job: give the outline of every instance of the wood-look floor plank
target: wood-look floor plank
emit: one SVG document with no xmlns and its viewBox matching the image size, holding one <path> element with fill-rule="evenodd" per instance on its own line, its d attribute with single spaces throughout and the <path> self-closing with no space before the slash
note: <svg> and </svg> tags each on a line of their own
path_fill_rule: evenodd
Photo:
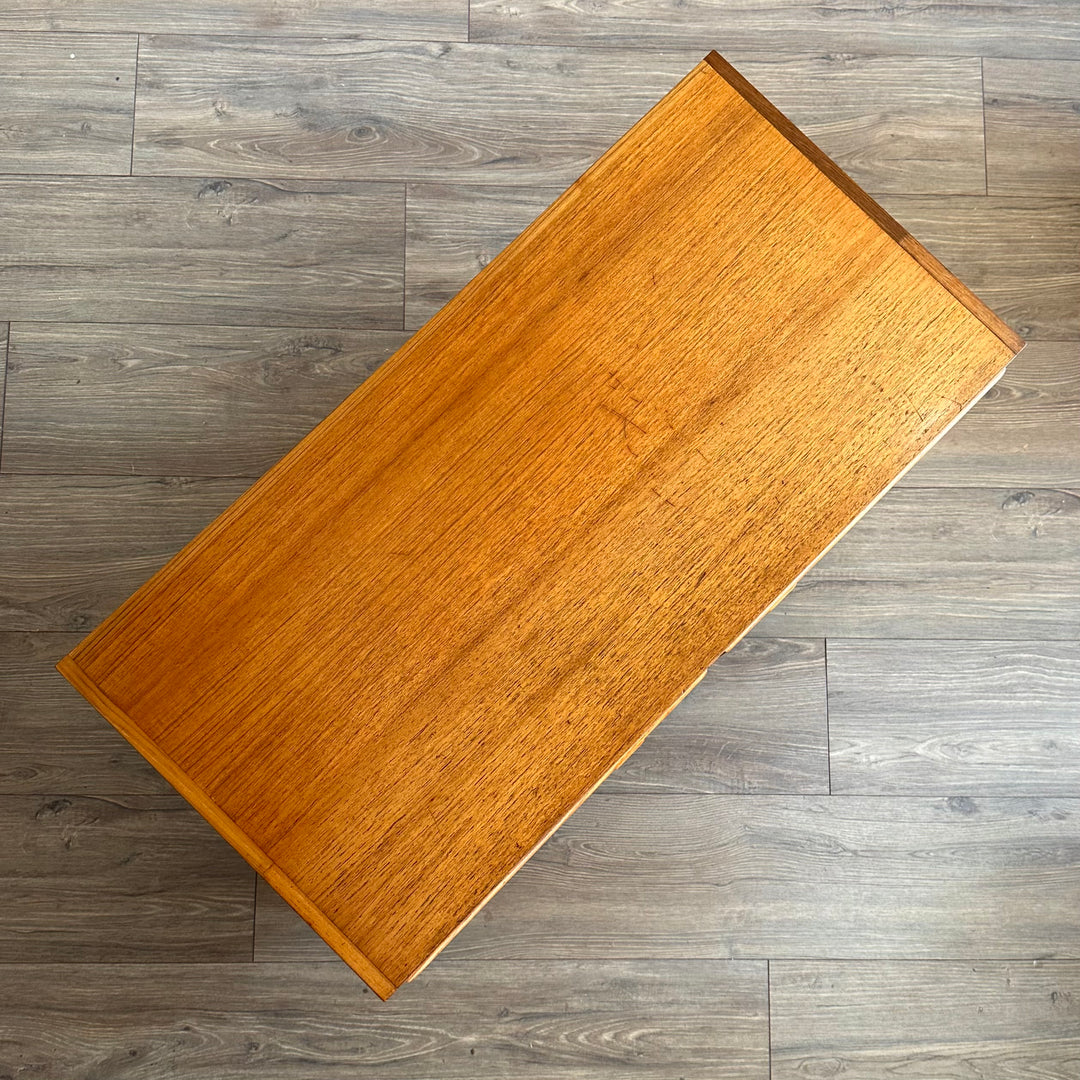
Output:
<svg viewBox="0 0 1080 1080">
<path fill-rule="evenodd" d="M 352 39 L 300 40 L 157 36 L 143 39 L 139 56 L 139 86 L 134 168 L 139 173 L 307 176 L 444 182 L 568 184 L 702 58 L 703 45 L 675 51 L 367 42 Z M 980 69 L 977 59 L 782 55 L 731 55 L 738 67 L 863 184 L 877 191 L 983 193 L 985 183 Z"/>
<path fill-rule="evenodd" d="M 405 290 L 405 324 L 412 330 L 423 325 L 549 205 L 562 193 L 558 187 L 491 187 L 479 185 L 409 184 L 407 188 Z"/>
<path fill-rule="evenodd" d="M 832 791 L 851 794 L 1068 795 L 1080 790 L 1080 645 L 1074 643 L 829 641 L 829 706 Z"/>
<path fill-rule="evenodd" d="M 288 904 L 265 880 L 259 877 L 256 890 L 254 960 L 267 963 L 296 962 L 307 964 L 321 961 L 341 963 L 340 959 L 330 947 Z M 437 957 L 426 970 L 440 970 L 446 960 L 445 953 Z M 398 991 L 389 1000 L 397 1003 L 402 991 Z"/>
<path fill-rule="evenodd" d="M 1074 640 L 1080 637 L 1080 577 L 1075 573 L 1080 551 L 1080 491 L 1014 487 L 1010 488 L 896 488 L 884 496 L 805 576 L 788 597 L 750 632 L 761 636 Z"/>
<path fill-rule="evenodd" d="M 252 945 L 254 874 L 241 858 L 178 796 L 89 796 L 82 795 L 0 795 L 0 886 L 4 898 L 0 920 L 0 960 L 24 962 L 81 961 L 181 961 L 250 960 Z"/>
<path fill-rule="evenodd" d="M 1080 799 L 968 798 L 598 794 L 590 798 L 462 931 L 443 954 L 447 958 L 694 957 L 953 958 L 1080 957 Z M 325 957 L 325 947 L 279 902 L 259 894 L 256 956 L 262 959 Z"/>
<path fill-rule="evenodd" d="M 0 9 L 0 30 L 68 30 L 88 32 L 124 31 L 136 33 L 187 32 L 271 35 L 353 34 L 381 38 L 466 40 L 468 33 L 468 0 L 227 0 L 188 0 L 183 5 L 160 0 L 23 0 Z"/>
<path fill-rule="evenodd" d="M 986 59 L 984 63 L 984 83 L 986 118 L 986 150 L 989 193 L 1001 195 L 1074 195 L 1080 185 L 1080 61 Z"/>
<path fill-rule="evenodd" d="M 843 4 L 808 0 L 753 0 L 735 5 L 722 0 L 610 0 L 604 3 L 569 3 L 561 0 L 471 0 L 471 40 L 543 44 L 648 47 L 683 44 L 720 50 L 758 47 L 764 39 L 777 48 L 792 47 L 837 51 L 860 50 L 919 54 L 1051 57 L 1080 58 L 1080 12 L 1071 0 L 947 0 L 929 5 L 918 0 L 897 0 L 885 6 L 877 0 L 847 0 Z"/>
<path fill-rule="evenodd" d="M 131 474 L 202 476 L 261 476 L 407 338 L 401 331 L 305 330 L 256 327 L 21 323 L 16 325 L 9 361 L 11 389 L 7 405 L 4 471 L 8 473 Z"/>
<path fill-rule="evenodd" d="M 1027 339 L 1080 339 L 1080 200 L 1073 198 L 1001 197 L 979 198 L 902 196 L 884 195 L 881 204 L 986 303 Z"/>
<path fill-rule="evenodd" d="M 1027 338 L 1080 339 L 1080 201 L 1065 199 L 881 195 L 881 204 L 985 301 Z M 493 188 L 476 185 L 410 184 L 408 188 L 406 318 L 408 327 L 420 326 L 533 219 L 558 192 L 548 187 Z"/>
<path fill-rule="evenodd" d="M 0 794 L 59 792 L 67 794 L 163 794 L 172 790 L 156 771 L 56 672 L 54 664 L 79 641 L 79 634 L 0 632 Z"/>
<path fill-rule="evenodd" d="M 824 645 L 821 641 L 758 639 L 744 639 L 711 666 L 704 679 L 600 788 L 602 792 L 640 792 L 825 793 L 829 790 Z"/>
<path fill-rule="evenodd" d="M 464 1080 L 513 1077 L 517 1080 L 559 1080 L 640 1077 L 644 1080 L 765 1080 L 769 1076 L 765 963 L 718 961 L 613 961 L 434 964 L 383 1004 L 342 964 L 92 965 L 24 965 L 0 969 L 0 1041 L 20 1076 L 137 1078 L 141 1080 L 246 1080 L 254 1074 L 265 1080 L 355 1080 L 359 1075 L 388 1080 Z"/>
<path fill-rule="evenodd" d="M 0 512 L 4 526 L 0 531 L 0 630 L 45 630 L 86 632 L 124 601 L 134 590 L 251 485 L 248 479 L 220 479 L 10 476 L 0 475 Z"/>
<path fill-rule="evenodd" d="M 38 177 L 0 180 L 0 308 L 9 320 L 200 323 L 401 328 L 404 194 L 398 185 L 311 181 L 306 182 L 211 179 Z"/>
<path fill-rule="evenodd" d="M 0 322 L 0 469 L 3 465 L 4 433 L 4 419 L 8 357 L 8 348 L 10 325 L 6 322 Z"/>
<path fill-rule="evenodd" d="M 137 173 L 318 176 L 394 181 L 407 179 L 545 181 L 566 187 L 702 58 L 688 52 L 626 55 L 612 50 L 556 50 L 446 43 L 363 42 L 354 39 L 296 40 L 155 36 L 144 39 L 141 49 L 134 166 Z"/>
<path fill-rule="evenodd" d="M 0 118 L 0 173 L 58 173 L 127 174 L 130 168 L 137 38 L 133 35 L 29 33 L 0 35 L 0 98 L 3 102 L 3 114 Z"/>
<path fill-rule="evenodd" d="M 900 484 L 917 487 L 956 485 L 989 486 L 1027 485 L 1080 488 L 1080 343 L 1037 341 L 1029 343 L 986 396 L 903 477 Z"/>
<path fill-rule="evenodd" d="M 1080 1070 L 1080 964 L 1069 962 L 884 963 L 785 961 L 771 964 L 772 1080 L 793 1080 L 841 1075 L 862 1080 L 894 1080 L 899 1076 L 954 1080 L 1031 1077 L 1041 1080 L 1074 1080 Z"/>
</svg>

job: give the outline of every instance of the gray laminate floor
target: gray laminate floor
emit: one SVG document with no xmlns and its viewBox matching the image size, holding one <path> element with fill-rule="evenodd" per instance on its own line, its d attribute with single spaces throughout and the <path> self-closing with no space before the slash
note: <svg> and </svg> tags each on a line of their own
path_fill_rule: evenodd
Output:
<svg viewBox="0 0 1080 1080">
<path fill-rule="evenodd" d="M 12 0 L 0 7 L 0 328 L 3 423 L 0 463 L 0 1079 L 623 1078 L 1074 1080 L 1080 1076 L 1080 5 L 1073 0 L 606 0 L 187 0 Z M 711 47 L 724 53 L 1031 342 L 1000 383 L 753 631 L 419 978 L 382 1005 L 53 670 L 52 664 L 361 381 Z"/>
</svg>

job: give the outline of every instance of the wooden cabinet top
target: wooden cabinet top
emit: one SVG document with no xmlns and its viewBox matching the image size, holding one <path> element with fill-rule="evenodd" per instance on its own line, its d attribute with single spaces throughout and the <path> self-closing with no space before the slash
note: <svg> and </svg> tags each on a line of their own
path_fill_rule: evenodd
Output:
<svg viewBox="0 0 1080 1080">
<path fill-rule="evenodd" d="M 382 997 L 413 976 L 696 682 L 701 675 L 996 377 L 1022 342 L 719 57 L 712 53 L 323 423 L 60 663 L 60 670 L 123 732 Z"/>
</svg>

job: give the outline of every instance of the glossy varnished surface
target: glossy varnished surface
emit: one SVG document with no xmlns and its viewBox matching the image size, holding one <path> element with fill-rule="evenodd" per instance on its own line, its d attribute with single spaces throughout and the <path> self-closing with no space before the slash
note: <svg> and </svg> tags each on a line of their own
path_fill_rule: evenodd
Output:
<svg viewBox="0 0 1080 1080">
<path fill-rule="evenodd" d="M 529 853 L 646 735 L 707 668 L 1000 372 L 1020 341 L 716 57 L 700 65 L 485 271 L 260 482 L 64 661 L 61 668 L 382 996 L 416 973 Z"/>
</svg>

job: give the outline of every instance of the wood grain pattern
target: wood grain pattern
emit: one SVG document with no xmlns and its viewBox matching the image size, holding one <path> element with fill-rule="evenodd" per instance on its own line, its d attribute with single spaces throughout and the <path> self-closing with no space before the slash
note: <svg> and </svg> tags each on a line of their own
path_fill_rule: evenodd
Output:
<svg viewBox="0 0 1080 1080">
<path fill-rule="evenodd" d="M 0 180 L 0 202 L 7 210 L 0 222 L 0 308 L 10 320 L 87 321 L 88 311 L 100 322 L 216 323 L 401 329 L 403 193 L 399 186 L 335 182 L 252 181 L 219 179 L 39 178 Z"/>
<path fill-rule="evenodd" d="M 1080 184 L 1080 62 L 987 59 L 983 64 L 986 119 L 986 153 L 989 193 L 997 195 L 1051 195 L 1074 196 Z"/>
<path fill-rule="evenodd" d="M 55 663 L 78 642 L 78 634 L 0 632 L 0 794 L 59 792 L 69 795 L 162 794 L 172 791 L 158 773 L 67 684 L 56 678 Z"/>
<path fill-rule="evenodd" d="M 568 184 L 671 87 L 700 56 L 700 46 L 678 51 L 362 42 L 351 39 L 310 40 L 250 39 L 163 36 L 144 39 L 140 47 L 138 116 L 134 162 L 136 173 L 209 173 L 453 182 Z M 736 56 L 740 69 L 865 186 L 875 191 L 982 193 L 985 185 L 980 67 L 976 59 L 757 54 Z"/>
<path fill-rule="evenodd" d="M 115 475 L 260 476 L 407 339 L 403 331 L 305 330 L 253 327 L 21 323 L 16 327 L 9 358 L 11 392 L 6 406 L 5 472 Z"/>
<path fill-rule="evenodd" d="M 118 966 L 22 965 L 4 970 L 0 986 L 0 1039 L 27 1075 L 137 1077 L 182 1076 L 187 1080 L 242 1080 L 254 1073 L 270 1079 L 351 1080 L 366 1074 L 385 1080 L 462 1080 L 514 1077 L 523 1080 L 621 1080 L 629 1075 L 647 1080 L 766 1080 L 768 1073 L 766 970 L 761 962 L 614 962 L 464 963 L 435 965 L 387 1003 L 377 1002 L 342 964 L 213 964 L 194 968 L 176 964 Z"/>
<path fill-rule="evenodd" d="M 295 40 L 284 53 L 279 40 L 164 36 L 145 39 L 140 50 L 140 93 L 134 161 L 138 173 L 317 176 L 396 181 L 417 178 L 449 180 L 538 180 L 564 187 L 574 180 L 700 58 L 700 51 L 626 56 L 605 50 L 543 50 L 467 44 L 362 42 L 354 39 Z"/>
<path fill-rule="evenodd" d="M 1075 901 L 1080 868 L 1080 800 L 756 795 L 595 795 L 591 797 L 449 945 L 444 958 L 579 958 L 617 955 L 694 957 L 947 958 L 1080 957 L 1080 912 Z M 272 943 L 264 934 L 259 955 L 272 957 Z"/>
<path fill-rule="evenodd" d="M 1003 376 L 960 423 L 948 432 L 898 483 L 907 486 L 988 486 L 998 488 L 1012 484 L 1080 489 L 1080 343 L 1032 341 L 1010 365 Z"/>
<path fill-rule="evenodd" d="M 173 32 L 298 35 L 351 34 L 384 38 L 465 40 L 468 34 L 468 0 L 270 0 L 190 0 L 182 6 L 163 0 L 21 0 L 0 10 L 0 30 L 70 30 L 87 32 L 118 31 L 147 34 Z"/>
<path fill-rule="evenodd" d="M 561 193 L 556 188 L 509 186 L 408 184 L 406 201 L 405 326 L 417 330 L 449 302 L 475 275 L 485 267 Z"/>
<path fill-rule="evenodd" d="M 741 641 L 711 666 L 701 681 L 621 767 L 611 774 L 600 787 L 601 792 L 642 792 L 825 793 L 829 790 L 826 727 L 825 661 L 823 642 L 754 638 Z"/>
<path fill-rule="evenodd" d="M 789 596 L 751 631 L 762 636 L 915 638 L 961 638 L 1071 640 L 1080 639 L 1080 585 L 1075 570 L 1080 552 L 1080 491 L 1015 486 L 1004 488 L 897 488 L 890 492 L 811 570 Z"/>
<path fill-rule="evenodd" d="M 1080 645 L 965 642 L 829 642 L 829 709 L 833 792 L 862 794 L 1069 795 L 1080 789 L 1080 734 L 1075 721 L 1080 712 Z"/>
<path fill-rule="evenodd" d="M 136 37 L 116 35 L 24 34 L 0 36 L 0 96 L 5 104 L 0 122 L 0 173 L 75 173 L 128 174 L 130 168 L 134 99 Z"/>
<path fill-rule="evenodd" d="M 3 507 L 5 527 L 0 532 L 0 615 L 5 630 L 87 632 L 242 493 L 247 482 L 235 479 L 189 479 L 181 477 L 17 477 L 4 474 L 0 476 L 0 503 Z"/>
<path fill-rule="evenodd" d="M 1075 339 L 1080 336 L 1080 201 L 1064 198 L 978 198 L 882 194 L 881 204 L 1026 338 Z M 478 185 L 408 185 L 406 325 L 416 328 L 425 322 L 527 225 L 554 193 L 553 189 L 536 187 L 494 188 Z"/>
<path fill-rule="evenodd" d="M 254 886 L 252 871 L 179 796 L 0 795 L 0 827 L 10 842 L 0 848 L 0 884 L 4 897 L 4 917 L 0 927 L 0 960 L 24 962 L 79 961 L 245 960 L 250 958 Z"/>
<path fill-rule="evenodd" d="M 297 962 L 304 963 L 341 961 L 329 945 L 260 877 L 256 887 L 253 958 L 257 962 Z M 449 958 L 444 952 L 425 969 L 425 973 L 441 970 Z"/>
<path fill-rule="evenodd" d="M 8 358 L 9 324 L 5 322 L 0 322 L 0 354 L 4 361 L 0 368 L 0 469 L 3 465 L 4 406 L 5 404 Z"/>
<path fill-rule="evenodd" d="M 877 963 L 780 961 L 771 965 L 772 1077 L 776 1080 L 842 1074 L 866 1080 L 891 1080 L 898 1075 L 963 1080 L 972 1077 L 1037 1077 L 1041 1080 L 1072 1080 L 1080 1063 L 1080 963 L 1034 961 L 1013 963 Z"/>
<path fill-rule="evenodd" d="M 882 205 L 984 299 L 1026 339 L 1075 340 L 1080 337 L 1080 201 L 1075 198 L 942 198 L 907 196 L 882 196 Z"/>
<path fill-rule="evenodd" d="M 715 53 L 707 58 L 498 259 L 212 527 L 60 664 L 62 672 L 192 801 L 382 997 L 417 973 L 546 836 L 645 736 L 696 680 L 1003 367 L 1021 342 Z"/>
<path fill-rule="evenodd" d="M 700 48 L 703 41 L 730 50 L 759 48 L 764 39 L 777 48 L 790 47 L 840 52 L 853 51 L 926 54 L 1080 58 L 1080 13 L 1070 0 L 947 0 L 929 5 L 916 0 L 897 0 L 885 6 L 876 0 L 846 0 L 842 5 L 814 0 L 751 0 L 736 5 L 720 0 L 608 0 L 601 4 L 570 3 L 562 0 L 471 0 L 470 32 L 472 40 L 566 45 L 587 43 L 607 47 L 652 47 L 677 44 Z"/>
</svg>

